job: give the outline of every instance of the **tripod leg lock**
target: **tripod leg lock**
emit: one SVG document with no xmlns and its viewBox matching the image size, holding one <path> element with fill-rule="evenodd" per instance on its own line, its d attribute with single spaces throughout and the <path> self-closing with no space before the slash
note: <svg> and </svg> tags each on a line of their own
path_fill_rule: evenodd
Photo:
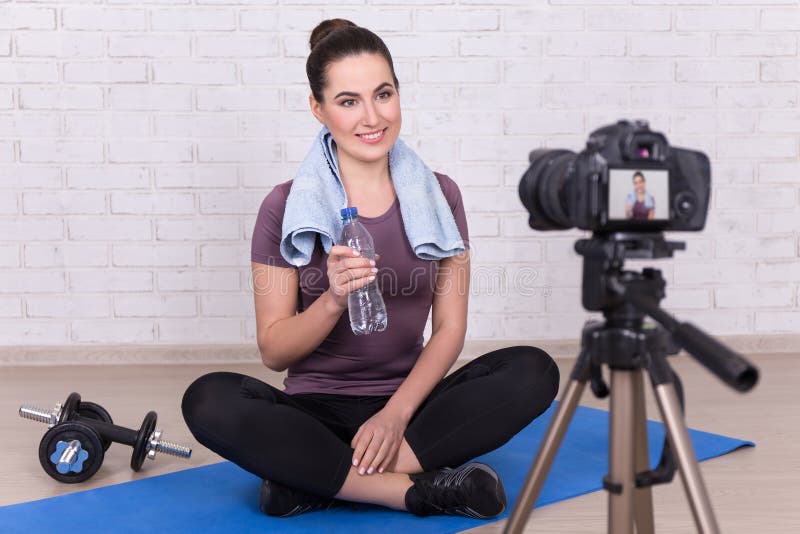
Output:
<svg viewBox="0 0 800 534">
<path fill-rule="evenodd" d="M 673 480 L 676 468 L 671 452 L 667 451 L 665 454 L 668 458 L 665 460 L 662 456 L 662 461 L 656 469 L 642 472 L 636 474 L 636 487 L 640 488 L 669 483 Z"/>
<path fill-rule="evenodd" d="M 607 475 L 603 477 L 603 488 L 610 493 L 616 494 L 617 495 L 622 494 L 623 490 L 623 484 L 610 481 L 609 476 Z M 638 486 L 638 479 L 637 481 L 637 488 Z"/>
<path fill-rule="evenodd" d="M 665 465 L 661 464 L 655 469 L 637 473 L 635 479 L 635 488 L 643 488 L 661 484 L 665 484 L 669 483 L 673 480 L 676 469 L 670 453 L 669 458 Z M 618 495 L 623 493 L 623 484 L 610 481 L 608 474 L 603 477 L 603 489 L 613 494 Z"/>
<path fill-rule="evenodd" d="M 673 479 L 677 468 L 667 436 L 665 436 L 661 455 L 658 464 L 655 469 L 641 472 L 636 474 L 636 486 L 640 488 L 661 484 L 670 483 Z M 684 395 L 681 381 L 678 375 L 671 369 L 664 356 L 659 353 L 656 357 L 652 357 L 648 369 L 654 385 L 673 384 L 677 394 L 682 414 L 685 413 L 685 406 Z"/>
</svg>

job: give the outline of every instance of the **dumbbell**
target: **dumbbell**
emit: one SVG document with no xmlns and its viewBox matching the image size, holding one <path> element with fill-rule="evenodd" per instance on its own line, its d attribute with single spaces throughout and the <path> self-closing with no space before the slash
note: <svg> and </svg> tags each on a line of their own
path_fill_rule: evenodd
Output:
<svg viewBox="0 0 800 534">
<path fill-rule="evenodd" d="M 71 393 L 63 404 L 59 404 L 51 411 L 28 405 L 21 406 L 18 413 L 21 417 L 48 424 L 49 428 L 40 444 L 39 457 L 44 470 L 52 477 L 63 482 L 79 482 L 87 479 L 95 473 L 102 463 L 104 452 L 112 441 L 132 446 L 131 468 L 136 472 L 141 468 L 145 458 L 154 459 L 157 452 L 185 458 L 191 457 L 191 448 L 163 440 L 161 430 L 156 429 L 157 414 L 153 410 L 147 413 L 138 432 L 121 426 L 114 425 L 107 411 L 95 403 L 82 402 L 79 393 Z"/>
</svg>

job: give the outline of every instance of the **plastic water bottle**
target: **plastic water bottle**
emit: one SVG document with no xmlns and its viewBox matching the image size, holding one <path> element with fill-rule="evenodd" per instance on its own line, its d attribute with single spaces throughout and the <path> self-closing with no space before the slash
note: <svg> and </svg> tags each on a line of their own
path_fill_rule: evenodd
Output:
<svg viewBox="0 0 800 534">
<path fill-rule="evenodd" d="M 385 330 L 387 325 L 387 315 L 384 301 L 375 280 L 369 284 L 350 293 L 348 297 L 348 308 L 351 328 L 355 335 L 364 335 Z M 339 244 L 348 246 L 360 252 L 362 257 L 373 260 L 375 255 L 373 239 L 366 228 L 358 220 L 357 207 L 351 207 L 340 210 L 340 212 L 344 226 Z"/>
</svg>

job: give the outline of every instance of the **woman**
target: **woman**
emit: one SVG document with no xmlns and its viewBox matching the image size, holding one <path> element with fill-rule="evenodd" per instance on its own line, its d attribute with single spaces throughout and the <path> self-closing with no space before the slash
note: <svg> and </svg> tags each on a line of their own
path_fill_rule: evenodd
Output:
<svg viewBox="0 0 800 534">
<path fill-rule="evenodd" d="M 463 348 L 467 322 L 469 259 L 468 252 L 433 261 L 416 258 L 406 239 L 387 155 L 400 134 L 401 120 L 398 84 L 390 54 L 378 36 L 345 20 L 324 20 L 311 34 L 307 70 L 312 94 L 308 97 L 312 114 L 331 132 L 337 150 L 338 172 L 350 204 L 358 207 L 360 220 L 372 234 L 382 264 L 394 274 L 395 287 L 382 286 L 389 320 L 387 331 L 357 337 L 351 331 L 347 312 L 347 294 L 372 282 L 378 267 L 346 246 L 332 246 L 326 255 L 318 241 L 308 266 L 294 267 L 280 253 L 282 223 L 291 181 L 276 186 L 262 203 L 253 237 L 252 258 L 258 343 L 263 363 L 273 371 L 289 370 L 284 392 L 251 377 L 230 373 L 211 373 L 196 380 L 185 393 L 182 408 L 187 424 L 199 442 L 263 479 L 259 499 L 261 511 L 283 517 L 330 505 L 334 499 L 377 504 L 422 515 L 449 513 L 489 519 L 504 512 L 506 500 L 501 481 L 490 467 L 478 463 L 462 464 L 503 444 L 549 407 L 558 389 L 559 369 L 548 355 L 535 347 L 510 347 L 486 354 L 443 379 Z M 458 187 L 449 177 L 436 175 L 464 242 L 468 243 L 466 220 Z M 432 306 L 432 336 L 423 349 L 422 334 Z M 431 276 L 436 286 L 419 282 L 421 272 Z"/>
<path fill-rule="evenodd" d="M 626 215 L 626 219 L 645 220 L 650 220 L 654 218 L 655 211 L 654 198 L 646 190 L 646 185 L 644 176 L 642 172 L 636 171 L 633 175 L 633 180 L 634 190 L 628 193 L 625 209 Z"/>
</svg>

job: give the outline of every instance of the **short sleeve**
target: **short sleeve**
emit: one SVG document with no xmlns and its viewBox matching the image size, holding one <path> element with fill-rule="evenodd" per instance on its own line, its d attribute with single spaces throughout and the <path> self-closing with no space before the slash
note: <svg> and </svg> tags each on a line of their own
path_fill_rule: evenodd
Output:
<svg viewBox="0 0 800 534">
<path fill-rule="evenodd" d="M 262 264 L 292 268 L 296 267 L 286 261 L 280 253 L 280 247 L 283 219 L 287 197 L 291 186 L 291 182 L 285 182 L 275 186 L 262 202 L 256 220 L 251 243 L 251 261 Z"/>
<path fill-rule="evenodd" d="M 460 190 L 457 184 L 448 176 L 438 173 L 434 173 L 439 181 L 441 188 L 453 214 L 457 227 L 467 250 L 470 248 L 469 241 L 469 235 L 467 221 Z"/>
</svg>

